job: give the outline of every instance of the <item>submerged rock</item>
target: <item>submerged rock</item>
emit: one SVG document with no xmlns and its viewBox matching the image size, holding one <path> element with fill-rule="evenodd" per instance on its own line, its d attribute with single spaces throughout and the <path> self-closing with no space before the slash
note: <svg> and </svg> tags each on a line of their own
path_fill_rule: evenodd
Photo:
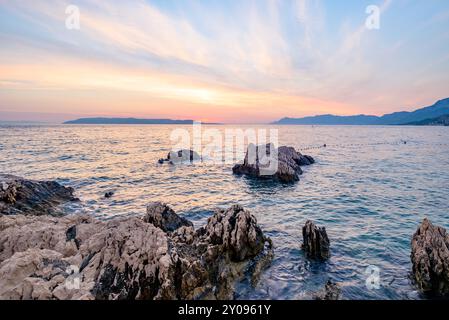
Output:
<svg viewBox="0 0 449 320">
<path fill-rule="evenodd" d="M 193 223 L 186 219 L 179 216 L 166 204 L 158 202 L 147 205 L 147 212 L 143 219 L 145 222 L 150 223 L 161 229 L 166 232 L 171 232 L 176 230 L 183 226 L 189 227 L 193 227 Z"/>
<path fill-rule="evenodd" d="M 218 210 L 208 221 L 206 226 L 196 231 L 190 226 L 184 225 L 167 234 L 160 228 L 137 217 L 116 218 L 108 221 L 101 221 L 88 216 L 75 215 L 57 218 L 49 216 L 0 216 L 0 299 L 208 299 L 231 299 L 233 295 L 235 281 L 242 277 L 249 264 L 265 255 L 265 244 L 271 242 L 263 234 L 254 217 L 240 206 L 234 206 L 227 210 Z M 150 210 L 152 217 L 154 212 L 166 211 L 168 207 L 156 205 Z"/>
<path fill-rule="evenodd" d="M 318 259 L 325 260 L 330 257 L 330 243 L 325 227 L 318 228 L 313 222 L 308 220 L 302 230 L 303 236 L 303 249 L 308 257 L 314 259 Z"/>
<path fill-rule="evenodd" d="M 313 299 L 316 300 L 339 300 L 340 298 L 341 290 L 339 285 L 335 283 L 331 280 L 328 280 L 323 290 L 314 295 Z"/>
<path fill-rule="evenodd" d="M 74 189 L 62 186 L 56 182 L 50 181 L 38 181 L 26 180 L 16 176 L 0 174 L 0 214 L 9 215 L 17 214 L 40 215 L 52 215 L 56 216 L 64 214 L 59 208 L 60 205 L 70 201 L 74 201 L 79 200 L 73 196 Z"/>
<path fill-rule="evenodd" d="M 266 179 L 274 179 L 283 182 L 292 182 L 299 181 L 299 177 L 303 172 L 300 166 L 310 165 L 315 162 L 312 157 L 303 155 L 291 147 L 282 146 L 277 149 L 271 143 L 264 146 L 256 146 L 252 143 L 248 148 L 243 164 L 238 164 L 233 167 L 233 174 L 245 175 L 257 178 Z M 274 152 L 275 156 L 277 151 L 277 162 L 275 157 L 270 157 Z"/>
<path fill-rule="evenodd" d="M 113 191 L 110 191 L 106 192 L 104 196 L 105 198 L 109 198 L 113 197 L 114 193 Z"/>
<path fill-rule="evenodd" d="M 422 223 L 417 230 L 412 239 L 412 246 L 411 259 L 413 266 L 412 270 L 414 279 L 416 283 L 422 292 L 440 295 L 449 295 L 449 235 L 445 229 L 441 227 L 433 225 L 428 219 L 424 219 Z"/>
</svg>

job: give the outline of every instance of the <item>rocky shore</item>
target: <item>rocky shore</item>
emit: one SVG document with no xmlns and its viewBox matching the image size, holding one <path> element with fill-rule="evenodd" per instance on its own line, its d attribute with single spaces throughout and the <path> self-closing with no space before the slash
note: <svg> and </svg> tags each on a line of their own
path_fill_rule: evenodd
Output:
<svg viewBox="0 0 449 320">
<path fill-rule="evenodd" d="M 225 210 L 216 210 L 203 227 L 195 230 L 191 221 L 180 216 L 168 205 L 160 202 L 150 203 L 145 214 L 140 217 L 123 217 L 105 221 L 86 215 L 64 215 L 63 204 L 77 200 L 73 189 L 64 187 L 55 182 L 32 181 L 9 175 L 0 175 L 0 300 L 11 299 L 67 299 L 108 300 L 137 299 L 233 299 L 235 282 L 249 276 L 253 286 L 257 285 L 261 273 L 270 266 L 274 253 L 272 241 L 266 237 L 252 214 L 239 205 L 234 205 Z M 449 296 L 449 235 L 444 228 L 434 225 L 425 218 L 412 238 L 411 246 L 412 278 L 418 289 L 425 295 L 438 296 Z M 307 221 L 302 229 L 303 242 L 302 249 L 307 258 L 324 264 L 330 257 L 330 242 L 325 228 L 316 226 L 312 221 Z M 321 300 L 338 300 L 341 296 L 341 286 L 330 280 L 311 298 Z"/>
<path fill-rule="evenodd" d="M 27 181 L 16 177 L 2 176 L 2 183 L 8 182 L 8 187 L 2 189 L 0 204 L 0 299 L 97 299 L 101 300 L 134 299 L 232 299 L 234 292 L 234 283 L 248 272 L 252 272 L 255 277 L 268 265 L 273 256 L 271 240 L 265 237 L 252 214 L 240 206 L 235 205 L 226 210 L 217 210 L 204 227 L 195 231 L 190 221 L 179 217 L 167 204 L 155 203 L 149 205 L 146 214 L 142 217 L 117 218 L 109 221 L 101 221 L 86 215 L 55 216 L 47 213 L 59 212 L 57 207 L 65 199 L 73 201 L 73 190 L 54 184 Z M 41 212 L 23 206 L 39 198 Z"/>
</svg>

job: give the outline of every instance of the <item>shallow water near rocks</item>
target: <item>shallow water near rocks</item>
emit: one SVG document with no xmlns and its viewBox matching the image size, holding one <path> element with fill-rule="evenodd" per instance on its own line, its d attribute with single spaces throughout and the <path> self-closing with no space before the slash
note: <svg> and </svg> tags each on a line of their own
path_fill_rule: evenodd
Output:
<svg viewBox="0 0 449 320">
<path fill-rule="evenodd" d="M 171 205 L 177 213 L 193 221 L 196 227 L 202 226 L 215 208 L 226 208 L 235 203 L 241 204 L 255 215 L 266 234 L 272 238 L 275 246 L 275 258 L 271 267 L 263 273 L 256 287 L 247 279 L 237 285 L 236 299 L 309 299 L 313 293 L 321 289 L 329 278 L 341 284 L 343 299 L 422 299 L 410 280 L 410 239 L 424 216 L 430 218 L 433 223 L 449 229 L 449 127 L 315 126 L 248 126 L 243 128 L 265 128 L 279 129 L 279 144 L 292 146 L 316 159 L 317 163 L 305 169 L 300 182 L 286 185 L 257 181 L 232 175 L 232 164 L 197 163 L 177 166 L 159 165 L 156 160 L 166 156 L 171 147 L 170 134 L 175 127 L 162 125 L 140 126 L 0 126 L 0 172 L 7 173 L 38 180 L 56 180 L 65 185 L 74 187 L 82 202 L 69 208 L 73 213 L 86 212 L 105 220 L 120 215 L 143 215 L 147 202 L 162 201 Z M 326 228 L 331 242 L 331 259 L 325 263 L 309 262 L 301 251 L 301 229 L 307 218 Z M 372 277 L 368 266 L 379 267 L 379 282 L 374 279 L 373 286 L 367 286 Z M 109 190 L 115 194 L 107 200 L 104 196 Z M 232 126 L 216 126 L 221 131 Z"/>
</svg>

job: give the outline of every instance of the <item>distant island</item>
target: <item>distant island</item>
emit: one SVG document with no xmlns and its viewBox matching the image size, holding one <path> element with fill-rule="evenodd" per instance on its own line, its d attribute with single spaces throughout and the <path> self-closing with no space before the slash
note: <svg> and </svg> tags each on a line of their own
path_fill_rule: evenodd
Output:
<svg viewBox="0 0 449 320">
<path fill-rule="evenodd" d="M 64 122 L 64 124 L 131 124 L 135 125 L 152 124 L 157 124 L 178 125 L 190 125 L 194 123 L 194 120 L 183 120 L 161 119 L 149 119 L 127 118 L 104 118 L 98 117 L 100 118 L 81 118 L 76 120 L 68 121 Z M 213 124 L 218 125 L 218 123 L 202 123 L 205 124 Z"/>
<path fill-rule="evenodd" d="M 327 115 L 322 115 L 300 118 L 284 118 L 272 124 L 285 125 L 435 125 L 435 119 L 444 116 L 449 117 L 449 98 L 446 98 L 435 103 L 434 105 L 410 112 L 405 111 L 388 114 L 382 116 L 362 115 L 347 116 Z"/>
</svg>

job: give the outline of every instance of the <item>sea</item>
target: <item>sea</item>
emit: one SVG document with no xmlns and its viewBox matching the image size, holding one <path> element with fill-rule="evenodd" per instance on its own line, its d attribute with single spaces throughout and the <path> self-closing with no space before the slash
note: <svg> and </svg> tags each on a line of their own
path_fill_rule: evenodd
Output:
<svg viewBox="0 0 449 320">
<path fill-rule="evenodd" d="M 264 271 L 257 284 L 251 283 L 249 275 L 236 285 L 235 299 L 283 299 L 294 300 L 309 299 L 331 279 L 342 287 L 342 299 L 427 299 L 415 287 L 411 278 L 411 238 L 425 216 L 435 224 L 449 229 L 449 127 L 369 126 L 323 126 L 227 125 L 203 126 L 202 130 L 213 129 L 215 133 L 223 133 L 228 129 L 276 131 L 279 145 L 291 146 L 315 159 L 317 163 L 303 168 L 304 173 L 298 183 L 288 184 L 257 180 L 232 175 L 232 161 L 198 161 L 193 163 L 172 165 L 158 163 L 173 147 L 173 130 L 194 131 L 190 126 L 156 125 L 56 125 L 36 124 L 28 125 L 10 124 L 0 126 L 0 172 L 37 180 L 55 180 L 64 185 L 73 187 L 81 201 L 66 208 L 70 214 L 88 213 L 101 219 L 112 219 L 118 216 L 142 216 L 148 203 L 158 201 L 166 202 L 180 215 L 192 221 L 196 228 L 203 226 L 216 209 L 238 204 L 251 211 L 267 236 L 271 237 L 275 247 L 275 255 L 272 265 Z M 331 258 L 325 262 L 309 261 L 301 250 L 302 238 L 302 227 L 308 219 L 326 228 L 331 244 Z M 245 153 L 235 151 L 235 161 L 242 160 Z M 112 198 L 103 197 L 107 191 L 115 192 Z"/>
</svg>

